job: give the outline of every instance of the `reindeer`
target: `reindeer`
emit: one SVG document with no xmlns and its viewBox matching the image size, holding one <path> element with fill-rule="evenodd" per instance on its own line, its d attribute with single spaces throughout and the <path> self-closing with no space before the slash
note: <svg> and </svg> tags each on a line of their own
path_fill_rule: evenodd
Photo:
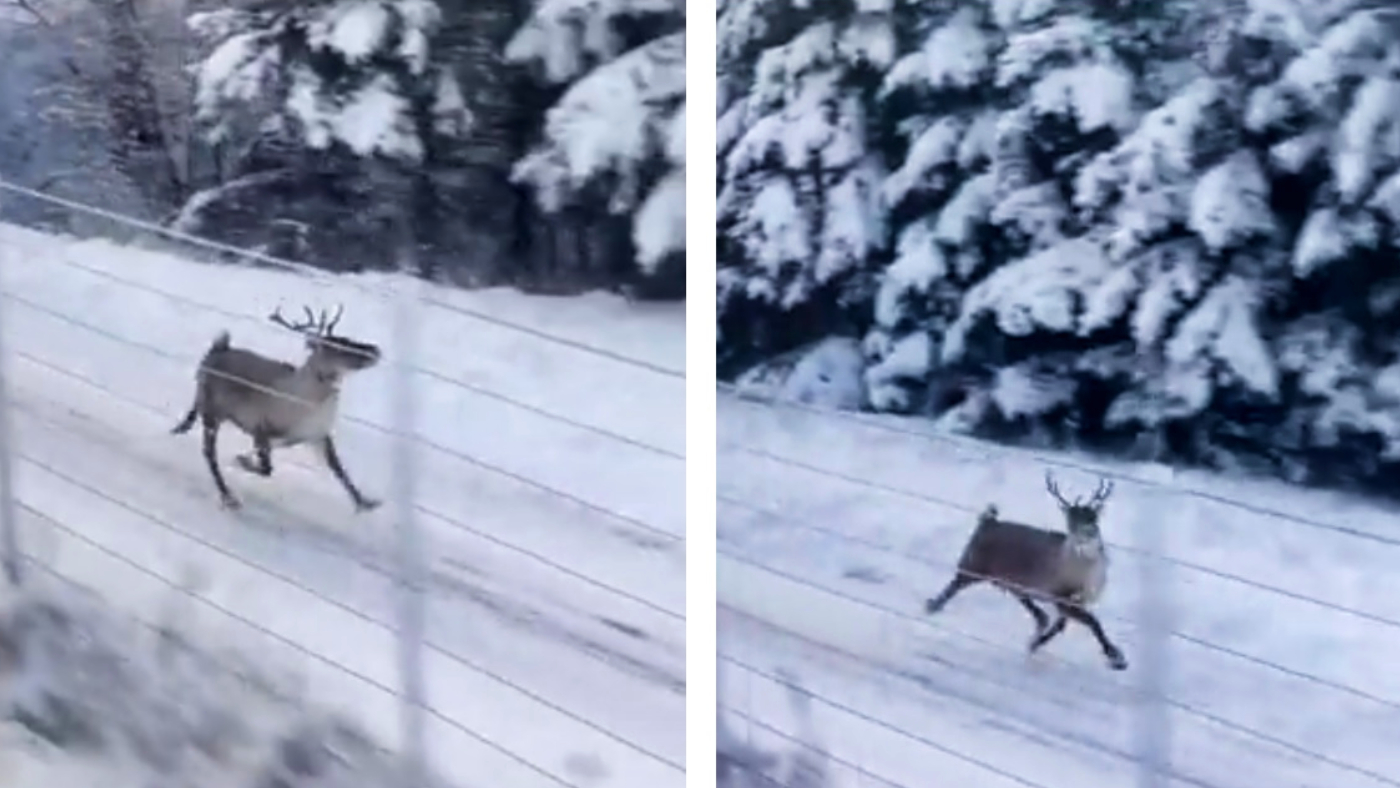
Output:
<svg viewBox="0 0 1400 788">
<path fill-rule="evenodd" d="M 187 433 L 199 418 L 203 428 L 203 454 L 225 507 L 236 509 L 242 506 L 227 486 L 217 460 L 217 435 L 224 422 L 231 422 L 253 438 L 253 451 L 235 457 L 243 470 L 266 477 L 273 474 L 272 449 L 310 443 L 318 444 L 325 461 L 352 499 L 358 511 L 374 510 L 380 503 L 361 494 L 341 464 L 331 432 L 337 415 L 340 383 L 345 375 L 377 365 L 381 350 L 374 344 L 359 342 L 333 333 L 343 313 L 343 306 L 329 319 L 323 309 L 318 318 L 306 307 L 306 320 L 294 324 L 282 316 L 279 306 L 267 319 L 304 336 L 309 355 L 299 367 L 230 345 L 230 332 L 224 331 L 210 344 L 196 375 L 197 385 L 194 401 L 184 418 L 172 430 L 173 435 Z"/>
<path fill-rule="evenodd" d="M 1101 509 L 1112 491 L 1112 483 L 1102 479 L 1091 500 L 1068 502 L 1061 494 L 1051 474 L 1047 471 L 1045 485 L 1065 516 L 1066 532 L 1053 531 L 1000 519 L 996 507 L 990 504 L 981 516 L 961 555 L 954 576 L 940 594 L 926 602 L 926 614 L 938 613 L 959 591 L 985 580 L 1010 593 L 1034 618 L 1036 629 L 1027 650 L 1034 653 L 1063 631 L 1069 618 L 1086 626 L 1097 640 L 1112 670 L 1124 670 L 1128 665 L 1120 649 L 1109 640 L 1097 618 L 1087 608 L 1099 598 L 1106 584 L 1108 560 L 1098 525 Z M 1037 601 L 1053 603 L 1058 614 L 1052 623 Z"/>
</svg>

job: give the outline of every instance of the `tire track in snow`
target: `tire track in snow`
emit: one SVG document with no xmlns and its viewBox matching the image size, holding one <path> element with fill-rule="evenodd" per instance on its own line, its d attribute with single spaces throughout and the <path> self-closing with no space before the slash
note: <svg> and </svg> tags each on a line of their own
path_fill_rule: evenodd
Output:
<svg viewBox="0 0 1400 788">
<path fill-rule="evenodd" d="M 600 638 L 562 622 L 539 609 L 493 589 L 483 581 L 491 574 L 448 556 L 437 561 L 428 575 L 428 588 L 450 598 L 466 600 L 504 623 L 597 658 L 618 669 L 677 694 L 685 694 L 685 677 L 615 648 Z M 392 578 L 396 570 L 395 561 L 383 551 L 325 523 L 274 504 L 258 491 L 241 491 L 245 506 L 238 512 L 220 512 L 238 523 L 348 559 L 366 569 Z M 123 453 L 158 480 L 179 479 L 178 487 L 192 498 L 209 498 L 208 486 L 184 469 L 123 448 L 122 439 L 106 432 L 104 423 L 65 408 L 70 415 L 65 425 L 55 424 L 55 428 L 69 428 L 75 434 Z M 645 634 L 645 626 L 623 626 L 582 610 L 575 610 L 578 616 L 593 620 L 617 634 L 629 630 Z M 45 420 L 56 415 L 56 408 L 43 415 L 30 400 L 19 408 Z M 322 510 L 343 507 L 342 501 L 321 501 Z"/>
<path fill-rule="evenodd" d="M 384 552 L 335 528 L 329 520 L 348 508 L 343 500 L 280 484 L 277 493 L 291 493 L 275 507 L 251 490 L 243 494 L 248 505 L 240 517 L 231 517 L 214 505 L 199 463 L 176 464 L 173 452 L 153 450 L 152 443 L 173 440 L 162 432 L 143 442 L 140 433 L 118 431 L 104 421 L 55 402 L 55 386 L 39 386 L 39 396 L 19 394 L 24 405 L 59 423 L 46 428 L 35 419 L 17 419 L 23 447 L 59 468 L 74 465 L 100 489 L 190 530 L 249 562 L 279 567 L 281 574 L 320 590 L 335 590 L 325 597 L 361 609 L 385 608 L 390 600 L 385 581 L 365 564 L 385 566 Z M 522 676 L 521 686 L 532 687 L 531 678 L 543 678 L 557 688 L 572 679 L 582 688 L 566 693 L 577 702 L 539 693 L 586 717 L 610 716 L 659 753 L 676 751 L 659 720 L 683 703 L 657 705 L 645 694 L 628 707 L 641 718 L 628 725 L 623 712 L 601 709 L 578 706 L 577 697 L 591 682 L 582 676 L 603 670 L 645 681 L 683 699 L 683 665 L 678 657 L 666 655 L 665 643 L 632 645 L 611 626 L 586 612 L 572 622 L 547 609 L 523 601 L 496 577 L 482 572 L 475 577 L 459 568 L 435 573 L 429 614 L 440 621 L 429 633 L 448 652 L 488 656 L 487 664 L 501 664 L 506 674 Z M 496 623 L 535 640 L 514 645 L 521 664 L 515 666 L 495 643 L 501 633 L 480 640 Z M 119 456 L 118 467 L 92 466 L 93 459 L 71 454 L 73 446 L 88 447 L 87 454 Z M 531 671 L 530 662 L 546 658 L 559 665 L 558 676 Z M 565 742 L 589 740 L 568 735 L 552 717 L 540 717 L 543 727 L 559 731 Z M 559 651 L 566 649 L 589 659 L 558 662 Z M 365 570 L 346 574 L 346 560 Z M 468 610 L 444 608 L 445 603 L 466 604 Z M 375 519 L 345 516 L 370 526 Z M 450 677 L 433 675 L 430 686 Z M 271 543 L 257 533 L 280 537 Z M 467 610 L 485 612 L 481 618 Z"/>
</svg>

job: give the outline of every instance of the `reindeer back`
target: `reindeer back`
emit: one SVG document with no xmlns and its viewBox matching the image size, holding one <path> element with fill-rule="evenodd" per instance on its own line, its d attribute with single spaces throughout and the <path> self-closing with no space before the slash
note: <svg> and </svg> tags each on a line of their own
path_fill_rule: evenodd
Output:
<svg viewBox="0 0 1400 788">
<path fill-rule="evenodd" d="M 1036 594 L 1050 593 L 1060 580 L 1060 555 L 1067 538 L 1066 534 L 997 518 L 993 511 L 990 516 L 984 514 L 963 552 L 959 562 L 959 570 L 1013 590 Z"/>
</svg>

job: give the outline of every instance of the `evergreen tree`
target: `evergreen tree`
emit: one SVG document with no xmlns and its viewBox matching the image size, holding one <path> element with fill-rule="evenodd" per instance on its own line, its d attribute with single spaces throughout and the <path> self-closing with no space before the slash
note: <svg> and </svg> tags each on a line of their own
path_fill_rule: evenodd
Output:
<svg viewBox="0 0 1400 788">
<path fill-rule="evenodd" d="M 893 53 L 888 3 L 875 1 L 811 3 L 783 0 L 730 0 L 721 7 L 718 21 L 720 86 L 718 215 L 721 235 L 718 283 L 721 355 L 741 362 L 755 353 L 782 350 L 816 336 L 816 326 L 836 321 L 844 306 L 860 301 L 876 259 L 886 245 L 885 216 L 878 189 L 884 176 L 881 154 L 872 145 L 868 113 L 875 75 L 889 64 Z M 743 335 L 744 341 L 725 345 L 728 333 Z"/>
<path fill-rule="evenodd" d="M 720 7 L 721 353 L 739 367 L 764 358 L 743 379 L 801 364 L 821 351 L 809 341 L 864 326 L 865 399 L 874 409 L 929 413 L 951 427 L 1004 437 L 1043 436 L 1123 447 L 1147 437 L 1150 450 L 1214 466 L 1262 464 L 1292 479 L 1400 479 L 1400 271 L 1392 263 L 1400 249 L 1400 11 L 1384 0 L 1237 0 L 1154 4 L 1084 0 L 993 0 L 836 4 L 731 2 Z M 843 257 L 824 245 L 820 190 L 804 183 L 793 150 L 827 153 L 828 144 L 854 162 L 821 186 L 855 174 L 882 173 L 859 232 L 861 255 Z M 847 44 L 851 22 L 876 17 L 896 35 L 893 53 Z"/>
<path fill-rule="evenodd" d="M 1073 388 L 1048 382 L 1036 354 L 1054 345 L 1034 335 L 1074 336 L 1073 304 L 1105 271 L 1103 257 L 1076 239 L 1084 230 L 1072 203 L 1073 179 L 1091 156 L 1114 144 L 1135 126 L 1144 91 L 1127 55 L 1123 21 L 1094 15 L 1096 3 L 1050 3 L 1025 1 L 910 5 L 904 54 L 886 76 L 883 93 L 886 110 L 904 142 L 898 166 L 883 187 L 896 220 L 895 258 L 881 277 L 875 304 L 875 327 L 866 338 L 871 402 L 882 409 L 940 408 L 952 397 L 981 412 L 994 403 L 999 379 L 1019 393 L 1000 408 L 1003 417 L 1038 416 L 1073 399 Z M 1008 366 L 1029 364 L 1020 378 L 1008 371 L 991 377 L 969 397 L 967 372 L 981 366 Z M 1037 403 L 1025 400 L 1029 381 L 1047 394 Z"/>
<path fill-rule="evenodd" d="M 289 200 L 327 200 L 340 209 L 351 208 L 361 226 L 361 240 L 381 265 L 395 260 L 400 244 L 398 234 L 384 230 L 407 218 L 419 243 L 432 244 L 439 232 L 438 190 L 431 179 L 451 144 L 467 135 L 470 117 L 457 78 L 434 44 L 443 18 L 433 0 L 321 0 L 305 3 L 273 2 L 195 15 L 190 24 L 212 47 L 196 71 L 196 117 L 211 142 L 235 145 L 233 178 L 190 199 L 177 223 L 187 230 L 202 230 L 211 220 L 241 210 L 255 226 L 268 221 L 267 211 L 247 207 L 270 193 L 292 194 Z M 338 247 L 349 239 L 343 222 L 299 221 L 300 226 L 328 226 Z M 328 205 L 318 218 L 329 217 L 336 209 Z"/>
<path fill-rule="evenodd" d="M 654 274 L 663 263 L 671 262 L 683 272 L 685 245 L 685 90 L 684 3 L 679 0 L 539 0 L 530 17 L 505 50 L 510 61 L 531 66 L 539 81 L 565 89 L 546 116 L 542 138 L 515 166 L 514 178 L 530 187 L 546 214 L 598 203 L 606 205 L 608 213 L 629 218 L 632 259 L 646 274 Z"/>
</svg>

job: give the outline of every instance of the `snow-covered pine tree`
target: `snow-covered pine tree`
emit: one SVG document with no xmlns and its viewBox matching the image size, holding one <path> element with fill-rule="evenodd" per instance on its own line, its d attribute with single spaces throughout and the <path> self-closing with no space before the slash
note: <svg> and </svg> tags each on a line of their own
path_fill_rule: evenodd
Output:
<svg viewBox="0 0 1400 788">
<path fill-rule="evenodd" d="M 183 230 L 217 231 L 206 226 L 211 216 L 226 215 L 229 207 L 281 189 L 305 187 L 307 181 L 328 180 L 325 166 L 277 167 L 269 158 L 284 163 L 304 150 L 338 162 L 375 160 L 408 165 L 422 186 L 440 149 L 467 134 L 470 119 L 458 81 L 433 45 L 442 17 L 434 0 L 268 0 L 248 6 L 192 15 L 189 26 L 209 45 L 209 52 L 195 68 L 197 119 L 211 142 L 237 149 L 231 156 L 234 177 L 191 198 L 176 221 Z M 392 215 L 403 202 L 403 195 L 387 188 L 382 194 L 370 187 L 366 204 L 355 205 L 357 212 Z M 273 158 L 267 152 L 280 147 L 293 153 Z M 268 217 L 262 212 L 256 222 L 265 223 Z"/>
<path fill-rule="evenodd" d="M 590 202 L 604 203 L 612 214 L 630 216 L 636 263 L 648 275 L 670 260 L 683 268 L 685 248 L 685 3 L 681 0 L 537 0 L 531 16 L 505 49 L 508 60 L 531 66 L 539 80 L 551 86 L 567 86 L 556 104 L 548 111 L 542 141 L 516 164 L 514 178 L 532 188 L 543 211 L 554 213 L 569 205 Z"/>
<path fill-rule="evenodd" d="M 1250 95 L 1244 122 L 1267 148 L 1268 162 L 1281 191 L 1288 195 L 1285 219 L 1294 234 L 1290 268 L 1298 280 L 1274 344 L 1290 412 L 1286 425 L 1272 437 L 1277 449 L 1287 456 L 1296 477 L 1332 481 L 1375 477 L 1387 468 L 1392 477 L 1400 467 L 1400 269 L 1393 264 L 1400 252 L 1400 12 L 1393 3 L 1343 0 L 1328 3 L 1255 0 L 1239 34 L 1255 51 L 1270 52 L 1274 68 Z"/>
<path fill-rule="evenodd" d="M 1074 336 L 1074 306 L 1083 289 L 1101 277 L 1106 265 L 1092 246 L 1073 240 L 1080 230 L 1070 201 L 1074 177 L 1090 156 L 1115 144 L 1135 123 L 1142 90 L 1121 45 L 1132 40 L 1127 22 L 1102 16 L 1102 3 L 987 0 L 978 2 L 908 4 L 914 37 L 902 43 L 903 56 L 886 77 L 883 95 L 889 123 L 905 141 L 899 165 L 883 185 L 895 224 L 895 259 L 881 277 L 873 326 L 865 341 L 871 402 L 880 409 L 941 408 L 962 397 L 953 419 L 970 426 L 997 415 L 1007 419 L 1033 418 L 1072 401 L 1076 388 L 1054 378 L 1069 372 L 1037 357 L 1055 347 L 1044 335 Z M 990 365 L 1007 367 L 979 385 L 968 380 L 965 371 Z"/>
<path fill-rule="evenodd" d="M 719 350 L 722 366 L 730 369 L 841 330 L 843 310 L 867 300 L 868 279 L 886 245 L 885 217 L 878 190 L 884 175 L 881 154 L 870 141 L 868 112 L 879 73 L 889 66 L 893 53 L 890 0 L 728 0 L 719 7 L 718 212 L 720 243 L 718 280 Z"/>
</svg>

